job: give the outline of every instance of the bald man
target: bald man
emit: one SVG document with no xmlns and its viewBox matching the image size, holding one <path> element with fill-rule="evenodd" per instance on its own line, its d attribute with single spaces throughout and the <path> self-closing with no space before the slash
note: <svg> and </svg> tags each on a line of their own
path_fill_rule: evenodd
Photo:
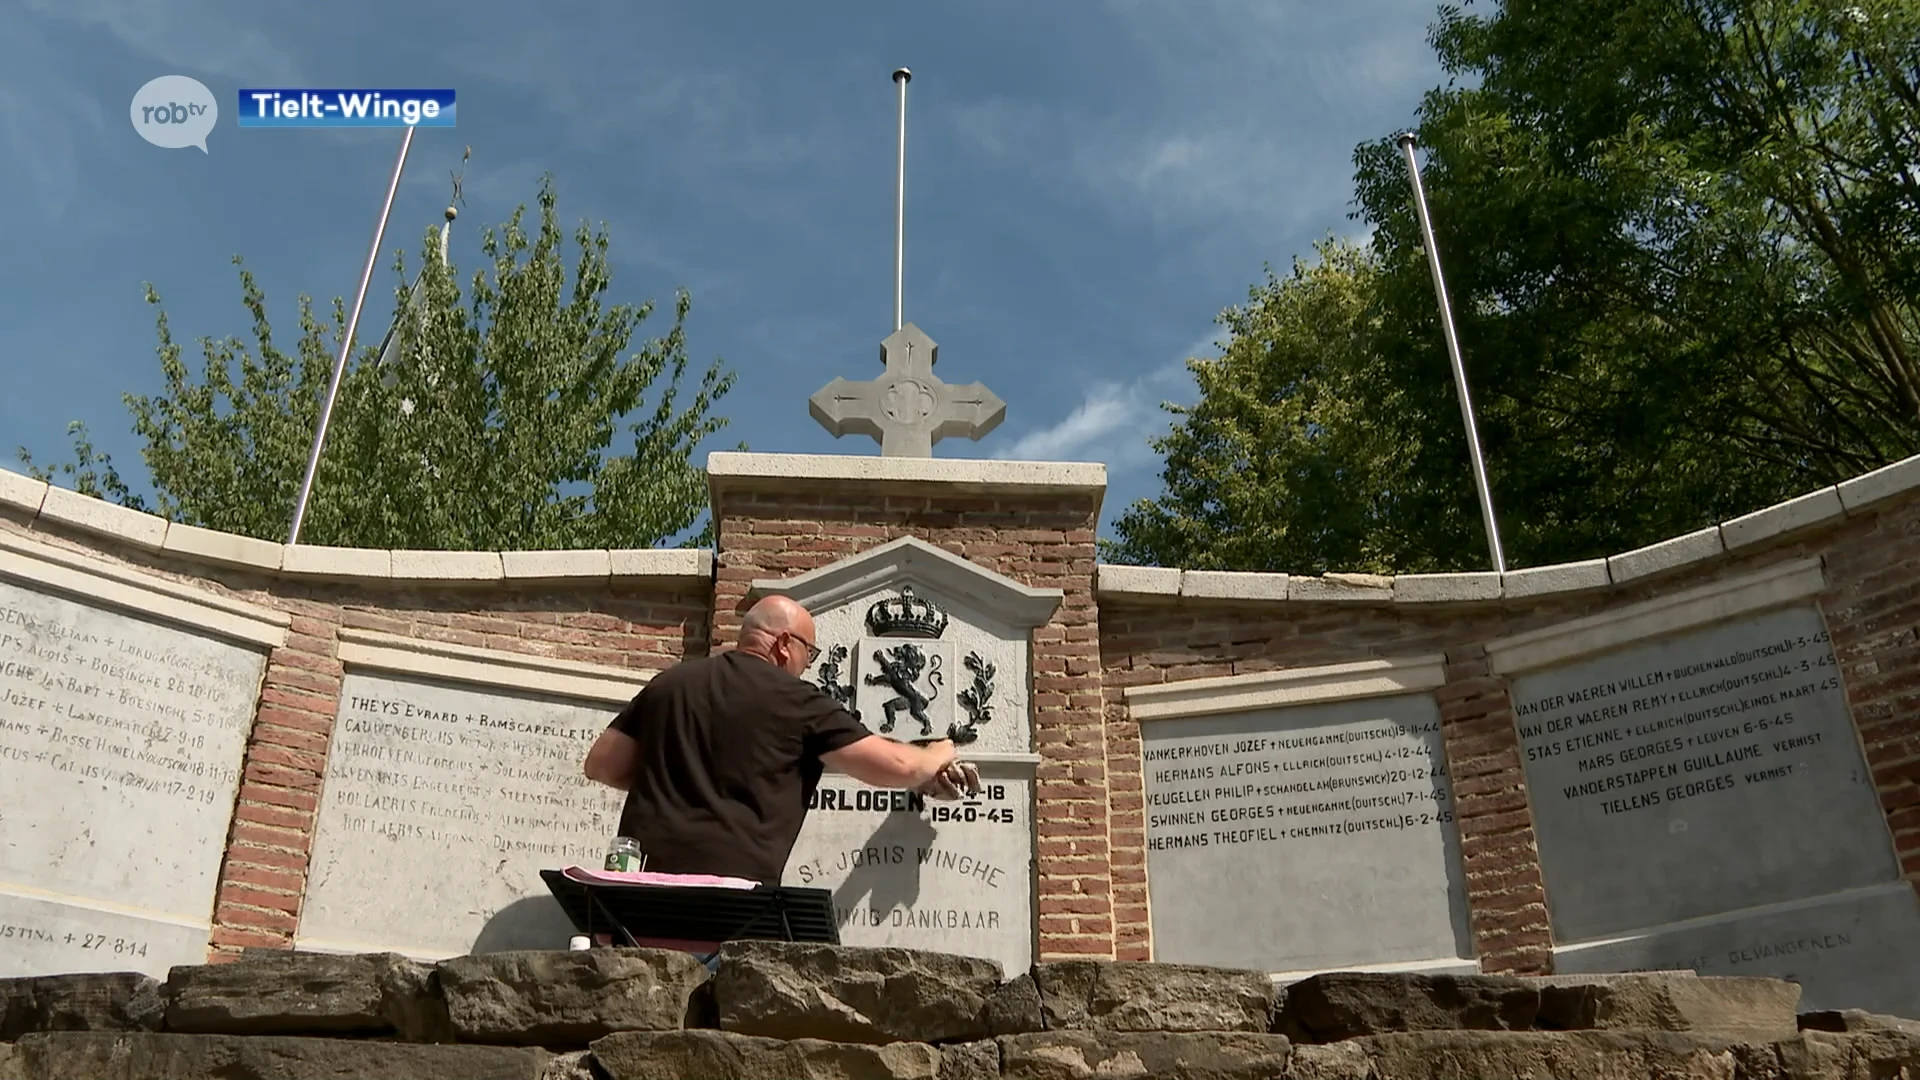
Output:
<svg viewBox="0 0 1920 1080">
<path fill-rule="evenodd" d="M 872 734 L 836 700 L 802 677 L 819 653 L 812 616 L 796 601 L 775 595 L 757 602 L 745 616 L 735 649 L 679 664 L 653 678 L 598 738 L 585 759 L 584 774 L 591 780 L 627 792 L 618 833 L 638 840 L 651 872 L 725 875 L 778 885 L 823 771 L 829 768 L 879 788 L 910 789 L 944 799 L 958 798 L 962 786 L 978 788 L 977 772 L 955 760 L 955 747 L 949 739 L 913 746 Z"/>
</svg>

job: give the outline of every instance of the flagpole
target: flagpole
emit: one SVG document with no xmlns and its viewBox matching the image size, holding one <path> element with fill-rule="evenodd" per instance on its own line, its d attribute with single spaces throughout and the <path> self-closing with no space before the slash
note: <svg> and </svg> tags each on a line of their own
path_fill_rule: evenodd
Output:
<svg viewBox="0 0 1920 1080">
<path fill-rule="evenodd" d="M 892 78 L 898 87 L 898 127 L 896 181 L 896 234 L 894 280 L 894 330 L 902 329 L 903 323 L 904 238 L 904 191 L 905 181 L 907 85 L 911 77 L 911 71 L 904 67 L 893 71 Z"/>
<path fill-rule="evenodd" d="M 354 340 L 372 275 L 379 255 L 384 235 L 416 129 L 412 124 L 405 131 L 361 277 L 349 321 L 342 340 L 309 455 L 289 534 L 288 545 L 298 544 L 334 406 Z"/>
<path fill-rule="evenodd" d="M 1492 563 L 1497 572 L 1506 573 L 1506 566 L 1468 384 L 1446 288 L 1421 176 L 1414 152 L 1416 137 L 1413 132 L 1406 132 L 1397 140 L 1405 157 L 1440 313 L 1445 341 L 1448 350 L 1460 408 L 1468 440 L 1472 467 Z"/>
</svg>

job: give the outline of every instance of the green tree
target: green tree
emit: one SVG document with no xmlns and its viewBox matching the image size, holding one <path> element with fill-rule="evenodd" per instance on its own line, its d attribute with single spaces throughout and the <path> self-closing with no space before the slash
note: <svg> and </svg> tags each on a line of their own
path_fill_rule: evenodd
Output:
<svg viewBox="0 0 1920 1080">
<path fill-rule="evenodd" d="M 1417 124 L 1424 176 L 1477 409 L 1509 564 L 1529 565 L 1599 556 L 1707 525 L 1920 451 L 1920 77 L 1920 7 L 1904 0 L 1504 0 L 1480 17 L 1445 7 L 1431 39 L 1453 82 L 1426 95 Z M 1373 375 L 1353 385 L 1355 421 L 1398 441 L 1381 558 L 1396 569 L 1485 569 L 1486 549 L 1447 358 L 1401 152 L 1390 135 L 1356 151 L 1357 216 L 1372 224 L 1378 260 L 1369 346 L 1352 353 Z M 1135 543 L 1131 555 L 1151 562 L 1175 550 Z M 1338 546 L 1303 566 L 1351 558 Z M 1334 501 L 1297 511 L 1339 518 Z M 1271 531 L 1272 520 L 1253 516 L 1239 527 Z"/>
<path fill-rule="evenodd" d="M 680 293 L 669 332 L 628 350 L 654 305 L 604 304 L 610 285 L 606 231 L 575 230 L 572 275 L 550 178 L 540 186 L 538 233 L 523 230 L 524 205 L 481 239 L 490 267 L 474 273 L 464 305 L 452 267 L 439 260 L 440 231 L 427 233 L 417 289 L 401 288 L 391 361 L 381 365 L 377 347 L 360 348 L 341 385 L 302 531 L 302 544 L 464 550 L 652 546 L 693 526 L 707 505 L 703 472 L 690 461 L 698 442 L 726 426 L 711 410 L 734 382 L 717 360 L 705 371 L 690 400 L 682 402 L 688 296 Z M 336 299 L 330 326 L 316 318 L 309 297 L 299 297 L 300 335 L 291 353 L 277 346 L 263 293 L 244 267 L 239 274 L 254 341 L 203 339 L 201 372 L 189 370 L 162 310 L 157 319 L 163 392 L 125 396 L 151 477 L 156 512 L 171 520 L 278 541 L 286 536 L 347 316 Z M 21 460 L 40 478 L 68 477 L 78 491 L 148 510 L 76 424 L 73 461 L 43 469 L 21 448 Z"/>
</svg>

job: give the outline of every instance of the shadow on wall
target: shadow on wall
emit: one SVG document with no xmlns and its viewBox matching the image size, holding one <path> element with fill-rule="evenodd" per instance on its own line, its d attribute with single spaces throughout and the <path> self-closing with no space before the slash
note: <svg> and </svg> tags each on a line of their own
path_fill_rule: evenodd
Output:
<svg viewBox="0 0 1920 1080">
<path fill-rule="evenodd" d="M 513 902 L 493 915 L 482 928 L 468 951 L 473 955 L 520 950 L 543 950 L 566 949 L 570 938 L 578 932 L 557 901 L 551 895 L 530 897 Z"/>
</svg>

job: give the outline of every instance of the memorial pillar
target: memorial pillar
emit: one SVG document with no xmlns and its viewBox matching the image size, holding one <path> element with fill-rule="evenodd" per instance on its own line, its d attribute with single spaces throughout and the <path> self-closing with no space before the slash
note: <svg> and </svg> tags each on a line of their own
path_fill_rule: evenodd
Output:
<svg viewBox="0 0 1920 1080">
<path fill-rule="evenodd" d="M 918 458 L 715 453 L 708 465 L 717 552 L 712 637 L 716 650 L 731 645 L 757 582 L 788 579 L 910 536 L 1033 590 L 1058 590 L 1058 600 L 1030 636 L 1030 686 L 1001 688 L 1001 701 L 1025 702 L 1038 755 L 1034 803 L 1037 958 L 1115 956 L 1109 804 L 1094 592 L 1095 528 L 1106 482 L 1103 465 Z"/>
</svg>

